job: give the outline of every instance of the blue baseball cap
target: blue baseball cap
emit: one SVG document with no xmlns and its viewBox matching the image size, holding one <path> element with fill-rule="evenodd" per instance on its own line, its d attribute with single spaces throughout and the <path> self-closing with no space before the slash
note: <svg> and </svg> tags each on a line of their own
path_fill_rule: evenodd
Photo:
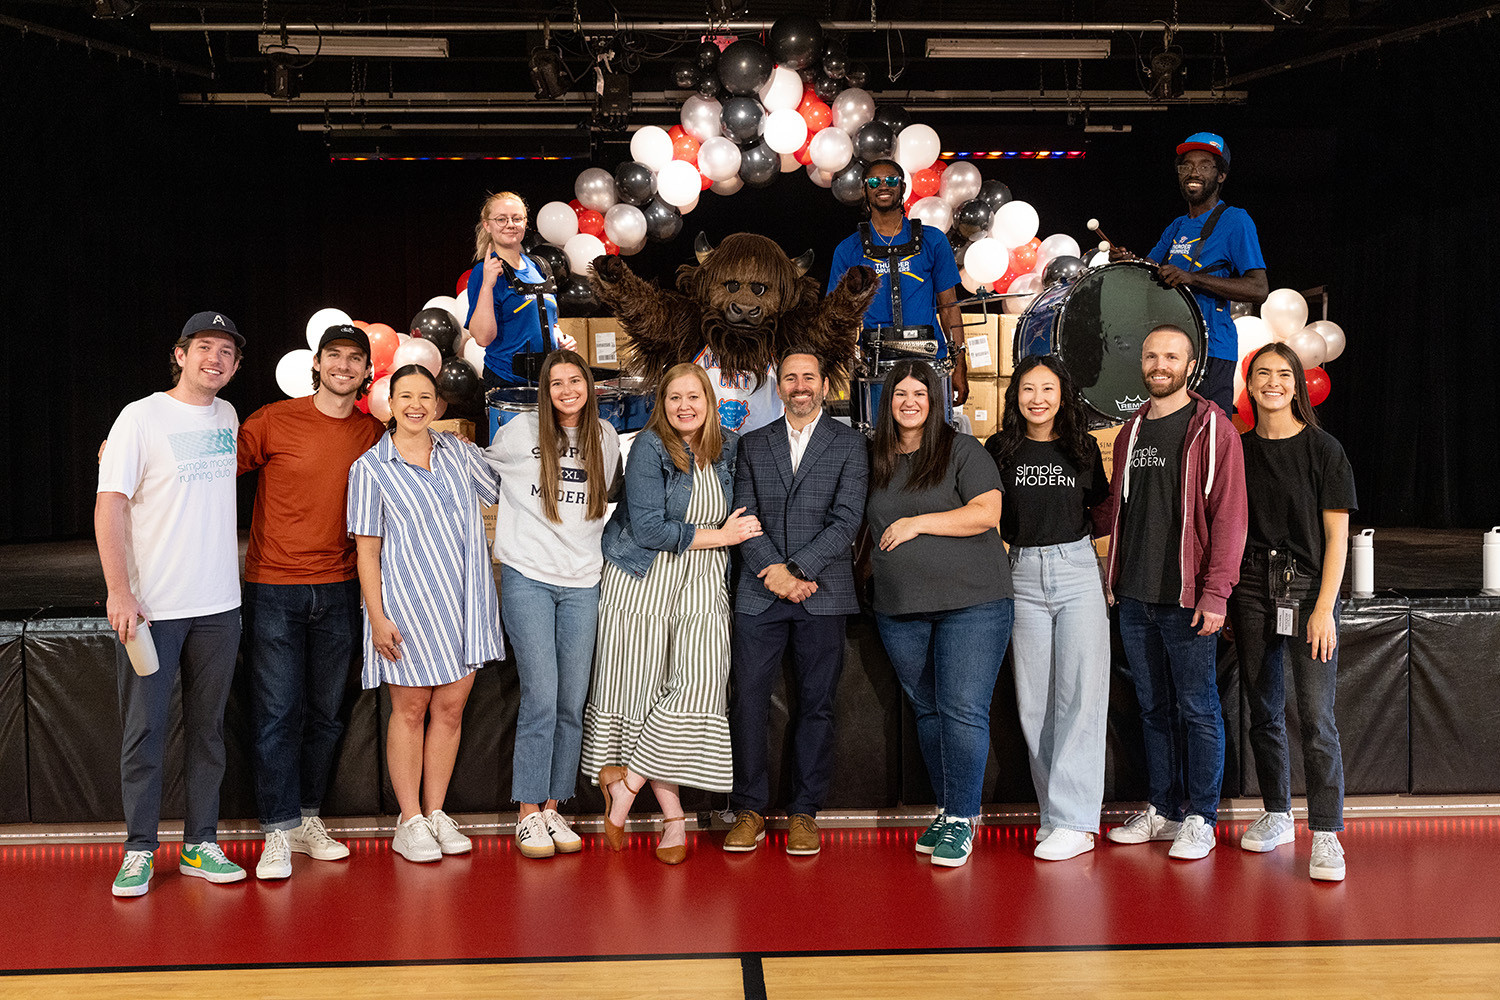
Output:
<svg viewBox="0 0 1500 1000">
<path fill-rule="evenodd" d="M 1190 136 L 1176 147 L 1176 154 L 1181 155 L 1194 150 L 1201 150 L 1215 155 L 1223 159 L 1226 166 L 1230 163 L 1230 154 L 1225 140 L 1219 135 L 1208 132 L 1199 132 Z"/>
<path fill-rule="evenodd" d="M 233 321 L 223 314 L 215 311 L 202 311 L 193 315 L 183 326 L 181 337 L 185 339 L 200 333 L 218 333 L 227 335 L 233 339 L 242 350 L 246 346 L 246 340 L 238 331 Z"/>
</svg>

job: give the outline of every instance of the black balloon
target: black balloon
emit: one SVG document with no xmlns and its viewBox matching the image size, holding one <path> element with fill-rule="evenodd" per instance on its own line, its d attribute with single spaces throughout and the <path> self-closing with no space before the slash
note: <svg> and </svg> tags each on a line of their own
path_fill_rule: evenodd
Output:
<svg viewBox="0 0 1500 1000">
<path fill-rule="evenodd" d="M 811 85 L 821 75 L 821 71 L 816 64 L 811 64 L 797 71 L 802 82 L 805 88 Z"/>
<path fill-rule="evenodd" d="M 723 88 L 716 72 L 707 72 L 701 77 L 697 86 L 697 91 L 699 95 L 707 99 L 716 99 Z"/>
<path fill-rule="evenodd" d="M 846 72 L 845 78 L 849 86 L 856 88 L 863 88 L 868 81 L 868 69 L 865 64 L 857 62 L 851 62 Z"/>
<path fill-rule="evenodd" d="M 682 89 L 693 89 L 697 87 L 699 80 L 699 71 L 694 64 L 687 62 L 675 63 L 672 70 L 675 87 Z"/>
<path fill-rule="evenodd" d="M 954 215 L 955 223 L 963 239 L 973 239 L 983 234 L 992 221 L 995 210 L 981 198 L 975 197 L 959 206 Z"/>
<path fill-rule="evenodd" d="M 527 251 L 541 243 L 545 242 L 544 238 L 534 229 L 528 228 L 522 239 L 522 248 Z"/>
<path fill-rule="evenodd" d="M 770 54 L 776 62 L 791 69 L 798 70 L 810 65 L 821 56 L 823 45 L 823 35 L 821 26 L 815 18 L 804 14 L 788 14 L 778 18 L 773 22 L 769 36 Z"/>
<path fill-rule="evenodd" d="M 704 41 L 697 46 L 694 59 L 697 68 L 704 73 L 711 73 L 717 67 L 720 56 L 720 48 L 712 42 Z"/>
<path fill-rule="evenodd" d="M 450 404 L 460 404 L 478 395 L 481 383 L 479 376 L 472 365 L 464 358 L 450 357 L 445 360 L 436 379 L 436 386 L 439 397 Z"/>
<path fill-rule="evenodd" d="M 575 278 L 558 287 L 557 298 L 559 316 L 577 317 L 586 316 L 597 311 L 599 304 L 589 284 L 581 279 Z"/>
<path fill-rule="evenodd" d="M 831 105 L 842 88 L 839 80 L 824 76 L 820 76 L 813 82 L 813 90 L 817 97 L 824 102 Z"/>
<path fill-rule="evenodd" d="M 1043 270 L 1043 286 L 1048 287 L 1057 283 L 1070 280 L 1083 272 L 1087 268 L 1079 257 L 1068 255 L 1063 255 L 1052 259 Z"/>
<path fill-rule="evenodd" d="M 859 159 L 869 162 L 890 157 L 893 149 L 895 134 L 889 125 L 876 121 L 872 121 L 860 127 L 854 138 L 855 156 Z"/>
<path fill-rule="evenodd" d="M 770 78 L 774 63 L 766 49 L 757 42 L 747 39 L 740 39 L 729 45 L 721 54 L 718 67 L 718 75 L 725 88 L 732 94 L 743 96 L 754 95 Z"/>
<path fill-rule="evenodd" d="M 745 97 L 734 97 L 722 105 L 721 122 L 725 135 L 736 142 L 745 142 L 756 139 L 764 112 L 760 104 L 753 98 Z"/>
<path fill-rule="evenodd" d="M 615 170 L 615 181 L 619 199 L 629 205 L 640 206 L 646 203 L 655 194 L 656 182 L 654 173 L 645 165 L 635 161 L 625 161 Z"/>
<path fill-rule="evenodd" d="M 649 239 L 660 242 L 675 239 L 680 233 L 683 226 L 683 218 L 678 209 L 664 202 L 660 198 L 654 197 L 640 207 L 647 221 L 647 234 Z"/>
<path fill-rule="evenodd" d="M 856 156 L 845 168 L 834 175 L 831 185 L 831 191 L 839 202 L 846 205 L 862 204 L 865 199 L 865 187 L 863 177 L 866 164 Z"/>
<path fill-rule="evenodd" d="M 780 171 L 780 156 L 763 142 L 742 151 L 739 175 L 744 182 L 753 187 L 765 187 L 775 180 Z"/>
<path fill-rule="evenodd" d="M 901 106 L 892 104 L 877 105 L 873 121 L 886 124 L 894 134 L 898 134 L 912 123 L 909 112 Z"/>
<path fill-rule="evenodd" d="M 825 75 L 833 79 L 839 79 L 844 77 L 848 71 L 849 63 L 843 44 L 837 41 L 830 41 L 825 45 L 822 57 L 822 70 Z"/>
<path fill-rule="evenodd" d="M 996 210 L 1013 199 L 1009 187 L 997 180 L 984 181 L 975 199 L 986 202 L 992 210 Z"/>
<path fill-rule="evenodd" d="M 571 277 L 571 268 L 562 249 L 552 244 L 546 243 L 541 243 L 527 251 L 528 256 L 546 263 L 550 269 L 552 275 L 559 286 Z"/>
<path fill-rule="evenodd" d="M 411 336 L 431 341 L 437 346 L 445 357 L 452 355 L 455 342 L 460 331 L 451 313 L 442 308 L 434 307 L 421 310 L 413 319 L 410 329 Z"/>
</svg>

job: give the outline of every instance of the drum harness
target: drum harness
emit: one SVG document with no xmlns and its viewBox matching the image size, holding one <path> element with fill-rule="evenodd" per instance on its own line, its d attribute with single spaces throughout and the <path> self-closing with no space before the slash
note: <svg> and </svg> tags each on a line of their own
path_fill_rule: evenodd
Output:
<svg viewBox="0 0 1500 1000">
<path fill-rule="evenodd" d="M 920 220 L 910 220 L 911 237 L 906 243 L 888 245 L 875 242 L 875 230 L 869 221 L 861 222 L 858 227 L 865 256 L 870 259 L 887 261 L 891 310 L 891 326 L 866 328 L 871 354 L 866 367 L 870 374 L 877 374 L 883 343 L 888 352 L 927 360 L 944 371 L 951 371 L 951 357 L 939 362 L 935 357 L 941 330 L 922 326 L 904 326 L 899 265 L 901 259 L 919 254 L 922 248 L 923 226 Z M 924 332 L 931 336 L 921 337 Z"/>
<path fill-rule="evenodd" d="M 534 266 L 544 277 L 543 281 L 535 283 L 523 280 L 516 269 L 492 250 L 492 255 L 501 262 L 502 273 L 507 284 L 512 290 L 524 296 L 534 297 L 542 338 L 542 357 L 552 348 L 557 347 L 547 323 L 547 312 L 543 296 L 550 294 L 555 296 L 557 288 L 555 278 L 546 262 L 533 259 Z M 514 357 L 511 364 L 514 373 Z M 535 379 L 527 379 L 534 383 Z"/>
<path fill-rule="evenodd" d="M 1211 212 L 1205 221 L 1198 237 L 1199 245 L 1206 245 L 1219 220 L 1227 208 L 1227 204 L 1221 201 Z M 1227 270 L 1230 266 L 1231 262 L 1227 260 L 1221 260 L 1208 264 L 1201 264 L 1194 269 L 1194 273 L 1200 273 L 1211 274 L 1222 268 Z M 1176 244 L 1180 223 L 1173 228 L 1171 244 Z"/>
</svg>

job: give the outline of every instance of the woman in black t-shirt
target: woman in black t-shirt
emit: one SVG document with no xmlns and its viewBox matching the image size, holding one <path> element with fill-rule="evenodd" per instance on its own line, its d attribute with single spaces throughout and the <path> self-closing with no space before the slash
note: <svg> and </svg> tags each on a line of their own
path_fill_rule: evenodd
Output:
<svg viewBox="0 0 1500 1000">
<path fill-rule="evenodd" d="M 985 445 L 999 469 L 1006 495 L 1000 531 L 1009 548 L 1016 607 L 1012 647 L 1018 708 L 1040 810 L 1036 858 L 1063 861 L 1093 850 L 1102 805 L 1110 657 L 1108 614 L 1093 545 L 1092 509 L 1108 497 L 1108 487 L 1097 442 L 1089 435 L 1072 378 L 1056 356 L 1029 356 L 1018 364 L 1005 394 L 1001 429 Z"/>
<path fill-rule="evenodd" d="M 1350 511 L 1357 506 L 1352 471 L 1340 443 L 1320 428 L 1309 401 L 1302 364 L 1290 347 L 1272 342 L 1251 358 L 1246 382 L 1256 422 L 1242 437 L 1249 513 L 1248 539 L 1239 582 L 1231 597 L 1229 612 L 1251 714 L 1251 744 L 1266 811 L 1251 825 L 1240 841 L 1243 849 L 1262 853 L 1294 841 L 1295 830 L 1290 808 L 1290 769 L 1285 717 L 1284 657 L 1290 656 L 1301 732 L 1308 803 L 1308 825 L 1313 834 L 1310 874 L 1312 879 L 1342 881 L 1346 870 L 1337 831 L 1342 830 L 1343 774 L 1340 744 L 1334 716 L 1340 587 L 1346 559 Z"/>
</svg>

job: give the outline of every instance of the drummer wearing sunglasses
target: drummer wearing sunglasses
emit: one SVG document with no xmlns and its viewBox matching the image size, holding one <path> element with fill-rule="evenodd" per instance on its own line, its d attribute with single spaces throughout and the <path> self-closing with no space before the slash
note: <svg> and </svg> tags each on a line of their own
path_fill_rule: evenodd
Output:
<svg viewBox="0 0 1500 1000">
<path fill-rule="evenodd" d="M 1193 292 L 1207 327 L 1208 348 L 1198 392 L 1233 416 L 1233 376 L 1238 357 L 1238 340 L 1231 313 L 1231 302 L 1258 304 L 1266 300 L 1269 286 L 1255 225 L 1245 210 L 1226 206 L 1220 199 L 1221 187 L 1229 174 L 1230 154 L 1224 138 L 1212 133 L 1199 131 L 1176 146 L 1176 175 L 1189 211 L 1168 226 L 1147 258 L 1160 265 L 1160 279 L 1170 287 L 1186 286 Z M 1134 259 L 1134 254 L 1117 244 L 1110 249 L 1110 261 Z"/>
</svg>

